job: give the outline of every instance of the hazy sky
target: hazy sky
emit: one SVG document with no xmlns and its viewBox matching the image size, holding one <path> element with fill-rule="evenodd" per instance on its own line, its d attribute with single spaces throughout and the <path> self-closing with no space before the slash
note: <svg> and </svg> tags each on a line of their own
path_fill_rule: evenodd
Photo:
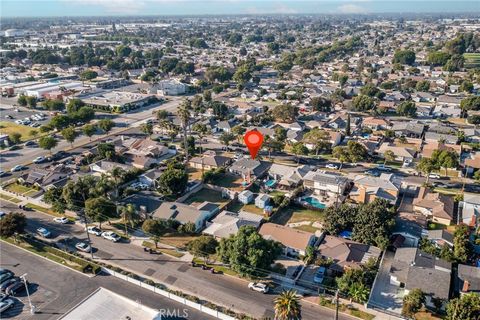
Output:
<svg viewBox="0 0 480 320">
<path fill-rule="evenodd" d="M 341 13 L 345 14 L 356 13 L 409 12 L 480 12 L 480 1 L 444 1 L 420 0 L 400 1 L 386 0 L 382 1 L 372 0 L 332 0 L 328 1 L 318 0 L 232 0 L 212 0 L 208 1 L 192 0 L 0 0 L 1 17 L 24 16 L 94 16 L 117 15 L 192 15 L 215 14 L 283 14 L 306 13 L 324 13 L 328 14 Z"/>
</svg>

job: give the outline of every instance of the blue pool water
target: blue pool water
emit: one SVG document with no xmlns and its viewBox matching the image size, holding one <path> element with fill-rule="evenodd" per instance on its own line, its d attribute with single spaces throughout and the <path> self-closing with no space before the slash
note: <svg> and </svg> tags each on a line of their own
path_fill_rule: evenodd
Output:
<svg viewBox="0 0 480 320">
<path fill-rule="evenodd" d="M 307 197 L 302 200 L 306 202 L 309 204 L 314 207 L 322 209 L 326 208 L 326 205 L 323 203 L 322 203 L 317 199 L 313 197 Z"/>
<path fill-rule="evenodd" d="M 269 180 L 265 182 L 265 185 L 268 187 L 272 187 L 276 185 L 276 181 L 274 180 Z"/>
</svg>

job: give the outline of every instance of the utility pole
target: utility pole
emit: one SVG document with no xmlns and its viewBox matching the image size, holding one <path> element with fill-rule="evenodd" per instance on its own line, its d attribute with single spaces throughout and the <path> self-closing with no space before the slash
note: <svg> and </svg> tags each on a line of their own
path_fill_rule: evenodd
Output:
<svg viewBox="0 0 480 320">
<path fill-rule="evenodd" d="M 338 297 L 339 290 L 337 289 L 335 293 L 335 302 L 336 306 L 335 313 L 335 320 L 338 320 L 339 312 L 339 295 Z"/>
<path fill-rule="evenodd" d="M 84 220 L 86 234 L 87 236 L 88 242 L 90 246 L 91 259 L 94 260 L 93 251 L 93 243 L 91 242 L 88 230 L 87 220 L 85 212 L 83 212 L 83 216 Z"/>
<path fill-rule="evenodd" d="M 28 299 L 30 308 L 30 312 L 32 315 L 35 314 L 36 310 L 35 306 L 33 305 L 31 301 L 30 296 L 26 279 L 27 273 L 26 273 L 19 277 L 20 278 L 22 279 L 25 286 L 25 287 L 27 294 Z"/>
</svg>

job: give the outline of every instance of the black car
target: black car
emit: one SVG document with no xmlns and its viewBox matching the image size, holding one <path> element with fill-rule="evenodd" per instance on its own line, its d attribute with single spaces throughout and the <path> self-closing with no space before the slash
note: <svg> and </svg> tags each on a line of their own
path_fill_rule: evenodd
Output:
<svg viewBox="0 0 480 320">
<path fill-rule="evenodd" d="M 25 289 L 25 284 L 23 280 L 19 278 L 17 278 L 17 280 L 8 287 L 6 288 L 5 292 L 7 295 L 14 296 L 18 293 L 24 291 Z M 27 286 L 28 284 L 28 280 L 26 284 Z"/>
<path fill-rule="evenodd" d="M 3 272 L 5 273 L 0 274 L 0 284 L 4 284 L 2 283 L 14 277 L 14 273 L 9 271 L 7 272 Z"/>
<path fill-rule="evenodd" d="M 3 292 L 5 292 L 8 287 L 14 283 L 18 281 L 16 280 L 19 278 L 11 278 L 5 281 L 0 284 L 0 290 Z"/>
<path fill-rule="evenodd" d="M 68 156 L 69 154 L 67 152 L 63 151 L 60 151 L 58 152 L 50 157 L 49 156 L 50 161 L 57 161 Z"/>
</svg>

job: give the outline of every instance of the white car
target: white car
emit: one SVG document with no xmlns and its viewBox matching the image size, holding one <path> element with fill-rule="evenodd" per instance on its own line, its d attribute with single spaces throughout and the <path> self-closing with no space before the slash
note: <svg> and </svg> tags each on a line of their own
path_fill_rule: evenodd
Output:
<svg viewBox="0 0 480 320">
<path fill-rule="evenodd" d="M 41 163 L 45 161 L 45 157 L 41 156 L 38 157 L 33 160 L 33 163 L 37 164 Z"/>
<path fill-rule="evenodd" d="M 334 164 L 327 164 L 325 167 L 329 169 L 332 169 L 337 170 L 338 168 L 338 166 Z"/>
<path fill-rule="evenodd" d="M 13 172 L 15 172 L 20 171 L 24 169 L 24 166 L 20 165 L 17 165 L 13 167 L 13 169 L 12 167 L 10 171 Z"/>
<path fill-rule="evenodd" d="M 25 124 L 24 123 L 23 120 L 19 120 L 21 119 L 17 120 L 16 119 L 15 123 L 21 125 Z"/>
<path fill-rule="evenodd" d="M 69 223 L 69 220 L 65 217 L 57 217 L 53 219 L 54 221 L 55 222 L 63 224 L 65 224 Z"/>
<path fill-rule="evenodd" d="M 106 231 L 108 232 L 103 232 L 101 236 L 106 239 L 115 242 L 117 242 L 121 240 L 121 237 L 114 232 L 110 231 Z"/>
<path fill-rule="evenodd" d="M 439 174 L 431 173 L 427 176 L 430 178 L 436 179 L 440 179 L 441 178 Z"/>
<path fill-rule="evenodd" d="M 266 293 L 269 291 L 269 287 L 266 284 L 262 283 L 251 282 L 248 284 L 248 288 L 254 291 L 260 292 L 265 294 Z"/>
<path fill-rule="evenodd" d="M 80 251 L 87 252 L 87 253 L 91 251 L 91 246 L 84 242 L 80 242 L 75 245 L 76 249 Z"/>
<path fill-rule="evenodd" d="M 102 234 L 102 230 L 95 226 L 88 226 L 87 228 L 87 232 L 90 234 L 95 234 L 93 235 L 100 236 Z"/>
</svg>

